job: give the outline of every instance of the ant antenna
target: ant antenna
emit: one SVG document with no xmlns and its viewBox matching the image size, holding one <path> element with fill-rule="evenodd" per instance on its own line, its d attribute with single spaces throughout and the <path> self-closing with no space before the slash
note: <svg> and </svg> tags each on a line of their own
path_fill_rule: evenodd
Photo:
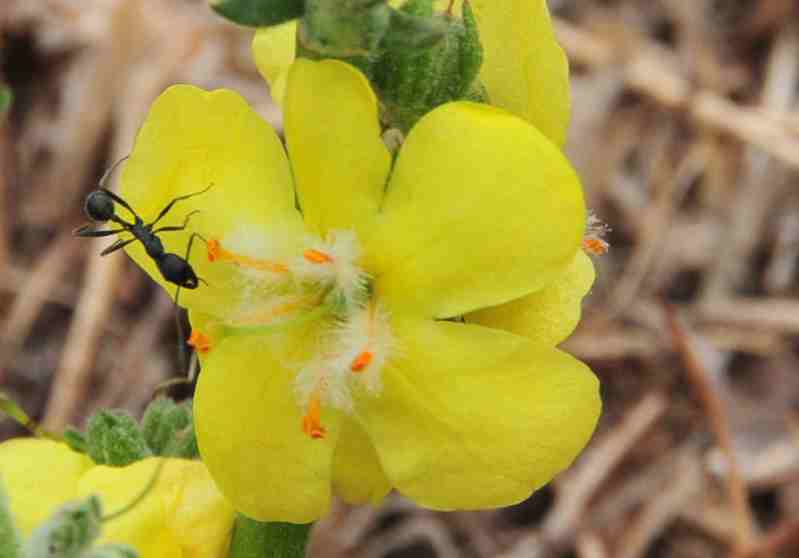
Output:
<svg viewBox="0 0 799 558">
<path fill-rule="evenodd" d="M 101 188 L 105 188 L 107 181 L 113 173 L 119 166 L 123 162 L 129 159 L 130 155 L 126 155 L 114 162 L 103 174 L 98 183 Z"/>
</svg>

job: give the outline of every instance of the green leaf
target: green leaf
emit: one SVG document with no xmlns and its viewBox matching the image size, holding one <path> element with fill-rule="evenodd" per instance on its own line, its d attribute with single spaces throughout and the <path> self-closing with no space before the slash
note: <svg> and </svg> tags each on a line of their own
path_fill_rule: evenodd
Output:
<svg viewBox="0 0 799 558">
<path fill-rule="evenodd" d="M 269 522 L 259 522 L 248 518 L 242 515 L 238 515 L 236 520 L 229 554 L 229 558 L 304 558 L 306 547 L 312 524 L 297 525 L 297 524 Z"/>
<path fill-rule="evenodd" d="M 255 27 L 264 27 L 277 25 L 303 16 L 305 0 L 210 0 L 211 6 L 218 14 L 235 23 L 246 26 Z"/>
</svg>

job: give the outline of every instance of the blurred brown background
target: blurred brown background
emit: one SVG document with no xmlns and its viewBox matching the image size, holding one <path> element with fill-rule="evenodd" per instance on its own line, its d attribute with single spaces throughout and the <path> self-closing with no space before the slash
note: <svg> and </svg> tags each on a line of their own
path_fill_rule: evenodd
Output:
<svg viewBox="0 0 799 558">
<path fill-rule="evenodd" d="M 422 511 L 396 496 L 379 509 L 336 507 L 332 517 L 317 526 L 312 557 L 538 557 L 621 558 L 799 556 L 799 203 L 799 109 L 799 7 L 795 0 L 551 0 L 558 33 L 572 62 L 574 114 L 568 152 L 583 178 L 590 206 L 612 227 L 610 253 L 598 259 L 599 279 L 585 305 L 585 320 L 566 346 L 593 367 L 602 380 L 605 410 L 593 442 L 571 470 L 523 504 L 499 511 L 441 514 Z M 171 82 L 239 89 L 272 123 L 280 120 L 248 54 L 251 32 L 223 22 L 199 0 L 4 0 L 0 1 L 0 80 L 13 88 L 16 102 L 0 127 L 0 387 L 51 428 L 80 423 L 97 406 L 118 406 L 138 414 L 159 382 L 179 375 L 172 303 L 121 253 L 100 259 L 101 242 L 77 241 L 70 233 L 82 220 L 82 199 L 112 162 L 127 153 L 151 100 Z M 23 432 L 9 421 L 0 421 L 0 440 Z"/>
</svg>

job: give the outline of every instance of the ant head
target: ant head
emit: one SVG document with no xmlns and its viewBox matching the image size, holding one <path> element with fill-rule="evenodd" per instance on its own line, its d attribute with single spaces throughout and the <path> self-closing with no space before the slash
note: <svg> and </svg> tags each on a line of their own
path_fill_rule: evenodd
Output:
<svg viewBox="0 0 799 558">
<path fill-rule="evenodd" d="M 99 222 L 105 222 L 112 218 L 115 214 L 114 201 L 108 194 L 101 190 L 95 190 L 88 195 L 85 202 L 84 209 L 85 213 L 92 221 Z"/>
<path fill-rule="evenodd" d="M 199 280 L 193 269 L 189 263 L 181 257 L 171 253 L 167 253 L 157 261 L 159 269 L 166 280 L 183 288 L 192 289 L 196 289 L 199 284 Z"/>
</svg>

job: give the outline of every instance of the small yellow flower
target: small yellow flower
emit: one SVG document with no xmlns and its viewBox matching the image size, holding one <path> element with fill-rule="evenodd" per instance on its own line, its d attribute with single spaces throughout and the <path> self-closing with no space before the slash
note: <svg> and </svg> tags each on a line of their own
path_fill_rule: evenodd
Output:
<svg viewBox="0 0 799 558">
<path fill-rule="evenodd" d="M 567 59 L 555 36 L 546 0 L 469 0 L 477 21 L 484 52 L 484 59 L 479 76 L 488 93 L 491 104 L 508 110 L 529 121 L 553 142 L 560 146 L 565 142 L 570 110 L 569 68 Z M 270 85 L 273 98 L 281 105 L 285 93 L 287 72 L 295 56 L 296 20 L 281 25 L 258 30 L 253 41 L 253 53 L 258 69 Z M 441 12 L 448 7 L 450 0 L 436 0 L 436 8 Z M 460 13 L 462 0 L 456 0 L 453 13 Z M 393 0 L 389 2 L 396 8 L 404 2 Z"/>
<path fill-rule="evenodd" d="M 194 558 L 223 558 L 226 554 L 233 526 L 234 511 L 219 493 L 202 462 L 178 459 L 168 459 L 151 493 L 129 512 L 104 524 L 100 543 L 126 543 L 137 549 L 141 558 L 189 557 Z M 125 467 L 96 466 L 87 456 L 72 451 L 66 445 L 45 439 L 26 438 L 11 440 L 0 444 L 0 480 L 9 494 L 11 509 L 17 526 L 25 537 L 46 520 L 64 503 L 85 498 L 94 494 L 100 496 L 104 513 L 108 514 L 127 506 L 149 483 L 160 459 L 150 458 Z"/>
<path fill-rule="evenodd" d="M 593 269 L 580 250 L 587 215 L 579 181 L 558 147 L 526 121 L 498 108 L 464 102 L 446 104 L 422 118 L 409 134 L 394 164 L 380 137 L 376 99 L 364 75 L 343 62 L 297 60 L 286 77 L 285 122 L 288 156 L 276 134 L 237 94 L 226 90 L 208 92 L 189 86 L 173 86 L 154 103 L 122 175 L 122 194 L 147 220 L 174 197 L 213 186 L 208 192 L 181 202 L 169 216 L 178 224 L 192 210 L 191 230 L 207 239 L 207 258 L 195 250 L 190 262 L 209 285 L 181 293 L 181 303 L 189 307 L 203 366 L 196 393 L 195 418 L 201 454 L 222 491 L 238 510 L 258 520 L 308 522 L 325 515 L 332 491 L 351 502 L 377 502 L 392 488 L 433 509 L 476 509 L 518 503 L 572 462 L 592 434 L 600 409 L 596 379 L 585 365 L 554 347 L 574 326 L 578 306 L 593 277 Z M 513 334 L 519 324 L 505 317 L 502 306 L 529 296 L 525 316 L 539 329 Z M 139 246 L 131 245 L 129 253 L 154 279 L 172 291 Z M 184 251 L 191 231 L 162 235 L 167 251 Z"/>
</svg>

